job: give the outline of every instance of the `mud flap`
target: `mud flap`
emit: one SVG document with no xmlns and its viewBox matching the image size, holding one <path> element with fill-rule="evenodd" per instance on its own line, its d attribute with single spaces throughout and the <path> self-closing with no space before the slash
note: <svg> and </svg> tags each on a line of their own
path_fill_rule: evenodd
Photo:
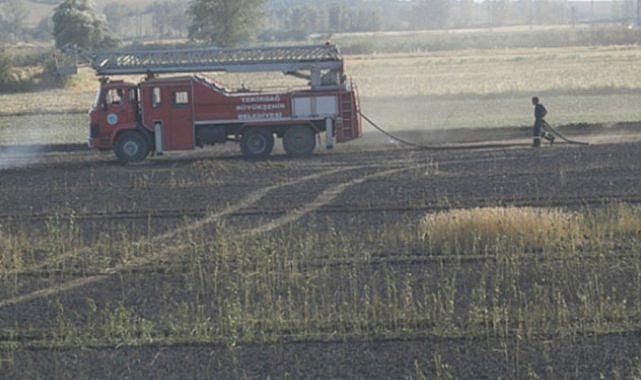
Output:
<svg viewBox="0 0 641 380">
<path fill-rule="evenodd" d="M 155 149 L 155 153 L 158 155 L 163 155 L 163 127 L 162 123 L 158 122 L 157 121 L 154 125 L 154 135 Z"/>
<path fill-rule="evenodd" d="M 332 118 L 327 118 L 325 119 L 326 139 L 326 148 L 329 149 L 333 149 L 334 145 L 334 123 Z"/>
</svg>

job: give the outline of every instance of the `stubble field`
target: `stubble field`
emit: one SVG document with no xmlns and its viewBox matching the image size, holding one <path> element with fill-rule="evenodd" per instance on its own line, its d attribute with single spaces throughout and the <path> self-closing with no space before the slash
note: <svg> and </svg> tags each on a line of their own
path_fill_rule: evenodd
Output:
<svg viewBox="0 0 641 380">
<path fill-rule="evenodd" d="M 588 147 L 559 143 L 536 150 L 529 148 L 529 93 L 518 88 L 488 96 L 463 89 L 470 78 L 452 82 L 454 96 L 433 86 L 439 100 L 508 99 L 515 93 L 525 105 L 522 124 L 519 110 L 505 113 L 505 123 L 483 125 L 503 128 L 429 129 L 406 109 L 395 116 L 378 107 L 367 112 L 367 101 L 386 103 L 371 77 L 386 78 L 385 70 L 368 72 L 376 58 L 355 66 L 366 112 L 385 124 L 394 120 L 415 130 L 401 135 L 421 143 L 498 142 L 505 144 L 481 149 L 422 150 L 405 148 L 368 132 L 364 140 L 304 159 L 289 159 L 279 150 L 269 162 L 243 161 L 234 146 L 171 154 L 122 168 L 111 155 L 81 150 L 77 146 L 3 147 L 0 176 L 0 369 L 10 378 L 256 378 L 414 378 L 638 378 L 641 374 L 641 265 L 639 260 L 641 227 L 640 187 L 641 127 L 634 116 L 562 127 L 567 136 L 592 142 Z M 416 89 L 407 92 L 423 102 L 431 96 Z M 622 98 L 633 95 L 638 85 L 632 85 Z M 579 95 L 577 110 L 586 104 Z"/>
<path fill-rule="evenodd" d="M 2 172 L 0 342 L 2 369 L 17 379 L 47 373 L 57 378 L 146 376 L 171 377 L 471 377 L 555 377 L 638 376 L 641 295 L 639 179 L 639 143 L 604 143 L 584 148 L 559 144 L 536 151 L 526 147 L 436 152 L 388 148 L 377 145 L 342 150 L 295 161 L 281 156 L 262 163 L 247 162 L 233 155 L 208 151 L 158 159 L 135 166 L 119 167 L 108 156 L 81 152 L 51 153 L 40 163 Z M 553 212 L 529 217 L 531 236 L 541 231 L 561 231 L 533 242 L 506 231 L 485 237 L 472 227 L 456 223 L 450 231 L 425 226 L 425 214 L 456 221 L 456 210 L 472 210 L 492 220 L 490 207 L 504 209 L 510 215 L 533 209 Z"/>
</svg>

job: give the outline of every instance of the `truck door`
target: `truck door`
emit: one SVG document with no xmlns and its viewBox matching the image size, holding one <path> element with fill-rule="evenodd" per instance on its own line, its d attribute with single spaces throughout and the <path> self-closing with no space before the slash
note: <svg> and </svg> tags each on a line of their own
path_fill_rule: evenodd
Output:
<svg viewBox="0 0 641 380">
<path fill-rule="evenodd" d="M 154 131 L 159 123 L 162 127 L 162 144 L 163 150 L 185 150 L 194 148 L 193 103 L 191 87 L 190 83 L 173 83 L 169 84 L 160 82 L 162 83 L 148 83 L 143 86 L 143 124 Z"/>
<path fill-rule="evenodd" d="M 122 88 L 110 88 L 105 91 L 102 99 L 101 112 L 107 125 L 114 127 L 117 125 L 122 125 L 135 123 L 136 117 L 136 88 L 126 87 Z"/>
<path fill-rule="evenodd" d="M 169 91 L 168 97 L 170 102 L 169 107 L 168 124 L 164 129 L 163 133 L 166 143 L 167 150 L 176 149 L 194 149 L 194 136 L 192 95 L 191 86 L 173 86 L 166 89 Z"/>
</svg>

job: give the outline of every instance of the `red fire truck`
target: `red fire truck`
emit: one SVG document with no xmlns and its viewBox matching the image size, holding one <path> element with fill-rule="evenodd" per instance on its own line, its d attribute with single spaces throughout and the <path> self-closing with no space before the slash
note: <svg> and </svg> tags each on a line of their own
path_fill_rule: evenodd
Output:
<svg viewBox="0 0 641 380">
<path fill-rule="evenodd" d="M 185 150 L 231 141 L 239 142 L 243 156 L 253 159 L 262 159 L 270 156 L 276 137 L 282 140 L 283 149 L 290 156 L 310 155 L 324 133 L 326 148 L 360 137 L 362 133 L 358 97 L 355 88 L 346 79 L 343 59 L 335 45 L 326 44 L 319 46 L 306 46 L 230 49 L 197 48 L 168 51 L 137 51 L 97 53 L 91 56 L 90 63 L 101 79 L 101 85 L 90 113 L 89 145 L 100 150 L 113 150 L 121 163 L 142 161 L 150 154 L 161 154 L 166 151 Z M 280 72 L 307 80 L 305 88 L 280 92 L 260 91 L 241 89 L 230 91 L 193 73 L 220 71 L 241 73 L 265 71 Z M 145 74 L 145 79 L 138 83 L 109 79 L 108 76 Z M 178 73 L 190 73 L 182 76 L 163 76 Z"/>
</svg>

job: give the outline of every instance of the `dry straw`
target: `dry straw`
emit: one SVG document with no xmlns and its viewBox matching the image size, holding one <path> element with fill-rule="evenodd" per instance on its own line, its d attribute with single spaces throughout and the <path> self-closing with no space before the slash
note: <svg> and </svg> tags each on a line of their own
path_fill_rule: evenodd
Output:
<svg viewBox="0 0 641 380">
<path fill-rule="evenodd" d="M 422 231 L 424 240 L 432 252 L 453 253 L 476 253 L 486 251 L 491 248 L 508 244 L 517 244 L 529 249 L 541 249 L 547 246 L 565 243 L 576 243 L 581 235 L 581 221 L 579 215 L 557 209 L 553 209 L 526 207 L 490 207 L 486 208 L 458 209 L 429 214 L 424 218 Z"/>
</svg>

